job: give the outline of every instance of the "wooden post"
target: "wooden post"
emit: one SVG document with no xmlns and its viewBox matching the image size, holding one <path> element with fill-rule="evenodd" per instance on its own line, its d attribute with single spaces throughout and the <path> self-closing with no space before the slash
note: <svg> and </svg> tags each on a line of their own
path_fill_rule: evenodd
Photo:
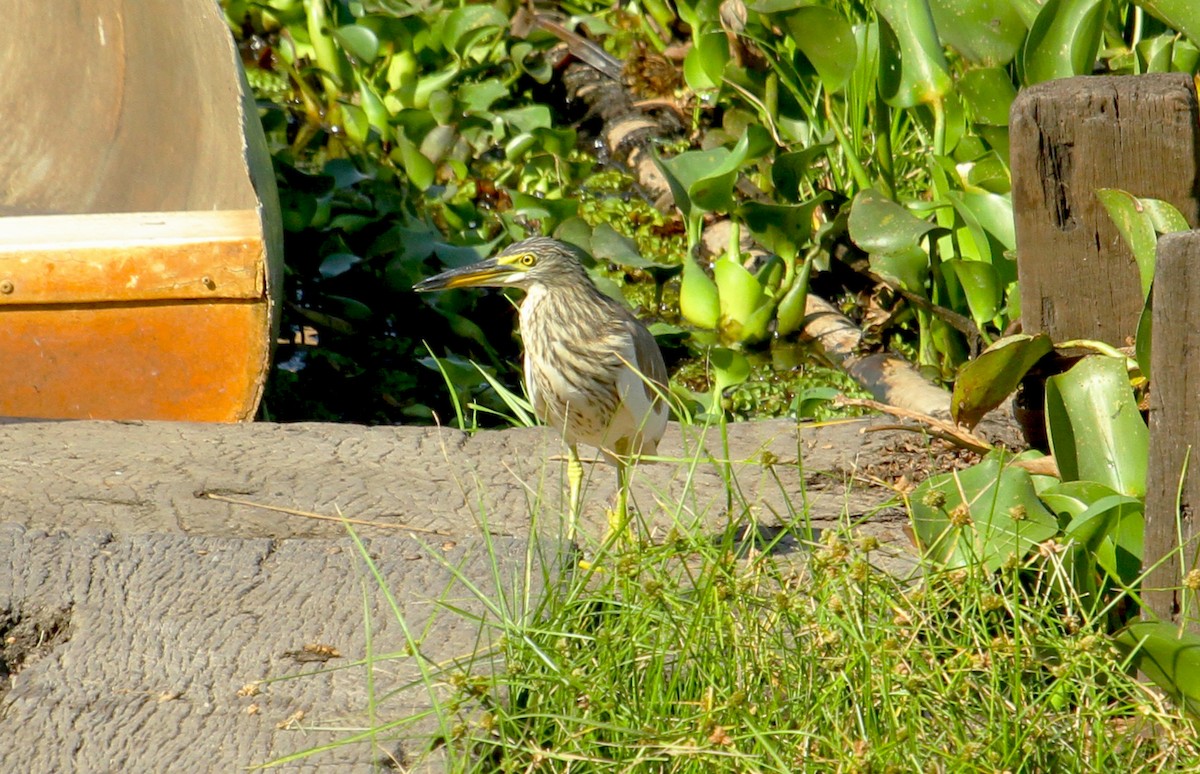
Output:
<svg viewBox="0 0 1200 774">
<path fill-rule="evenodd" d="M 1096 188 L 1120 188 L 1136 196 L 1163 199 L 1178 207 L 1194 228 L 1200 215 L 1197 185 L 1200 156 L 1197 128 L 1200 116 L 1192 77 L 1182 74 L 1153 74 L 1136 76 L 1084 76 L 1040 83 L 1020 93 L 1012 106 L 1010 123 L 1012 187 L 1023 327 L 1027 333 L 1045 331 L 1056 341 L 1082 338 L 1103 340 L 1120 347 L 1134 334 L 1142 305 L 1138 272 L 1131 253 L 1095 195 Z"/>
<path fill-rule="evenodd" d="M 1145 516 L 1144 567 L 1151 569 L 1143 585 L 1143 598 L 1153 613 L 1162 620 L 1177 620 L 1181 611 L 1180 586 L 1187 573 L 1196 567 L 1200 489 L 1200 230 L 1164 235 L 1158 243 L 1154 295 L 1150 406 L 1150 452 Z M 1188 620 L 1194 628 L 1200 621 L 1199 598 L 1194 595 L 1188 602 Z"/>
</svg>

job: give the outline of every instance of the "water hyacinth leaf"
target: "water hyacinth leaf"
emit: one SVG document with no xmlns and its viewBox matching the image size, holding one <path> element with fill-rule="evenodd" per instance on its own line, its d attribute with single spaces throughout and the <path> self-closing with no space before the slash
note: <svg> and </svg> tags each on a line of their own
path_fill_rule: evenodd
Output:
<svg viewBox="0 0 1200 774">
<path fill-rule="evenodd" d="M 360 103 L 369 124 L 378 134 L 382 141 L 390 143 L 392 136 L 391 113 L 386 107 L 372 85 L 355 70 L 353 75 L 359 90 Z"/>
<path fill-rule="evenodd" d="M 955 422 L 972 428 L 990 411 L 996 408 L 1015 390 L 1028 370 L 1043 357 L 1053 350 L 1053 344 L 1049 336 L 1042 332 L 1035 335 L 1019 334 L 998 339 L 975 359 L 964 364 L 958 372 L 951 398 L 951 412 Z"/>
<path fill-rule="evenodd" d="M 709 352 L 709 361 L 713 375 L 712 398 L 713 402 L 712 409 L 714 413 L 720 409 L 720 400 L 725 390 L 744 382 L 750 377 L 750 364 L 745 355 L 739 351 L 723 347 L 714 347 Z"/>
<path fill-rule="evenodd" d="M 899 283 L 908 291 L 927 297 L 928 293 L 926 286 L 930 275 L 929 257 L 924 249 L 915 246 L 910 248 L 887 253 L 872 253 L 869 257 L 870 266 L 873 271 L 895 282 Z"/>
<path fill-rule="evenodd" d="M 1160 621 L 1140 621 L 1131 624 L 1114 636 L 1114 643 L 1131 657 L 1131 664 L 1141 671 L 1193 716 L 1200 715 L 1200 634 L 1180 629 L 1177 625 Z"/>
<path fill-rule="evenodd" d="M 1118 492 L 1100 483 L 1091 481 L 1062 481 L 1040 491 L 1039 496 L 1050 509 L 1059 515 L 1064 528 L 1070 521 L 1083 515 L 1094 503 L 1111 496 L 1121 496 Z"/>
<path fill-rule="evenodd" d="M 1049 378 L 1046 383 L 1046 419 L 1049 442 L 1064 480 L 1088 480 L 1102 483 L 1122 494 L 1141 497 L 1145 495 L 1148 458 L 1148 430 L 1129 382 L 1124 359 L 1097 355 L 1085 357 L 1067 372 Z"/>
<path fill-rule="evenodd" d="M 567 198 L 552 199 L 534 196 L 514 190 L 508 190 L 512 203 L 512 210 L 529 218 L 540 221 L 542 230 L 546 232 L 551 232 L 563 221 L 576 215 L 579 204 L 578 200 Z"/>
<path fill-rule="evenodd" d="M 420 190 L 425 190 L 431 186 L 434 180 L 436 171 L 433 163 L 420 152 L 416 145 L 409 140 L 403 131 L 397 131 L 394 138 L 395 145 L 390 155 L 393 161 L 400 166 L 411 183 Z"/>
<path fill-rule="evenodd" d="M 776 156 L 771 167 L 771 178 L 777 194 L 784 199 L 798 203 L 802 195 L 801 186 L 821 172 L 818 163 L 832 145 L 828 143 L 818 143 L 797 151 L 781 153 Z"/>
<path fill-rule="evenodd" d="M 443 46 L 458 58 L 464 58 L 477 43 L 490 36 L 497 36 L 507 27 L 508 19 L 498 8 L 492 5 L 464 5 L 450 12 L 442 25 L 441 36 Z"/>
<path fill-rule="evenodd" d="M 363 25 L 347 25 L 335 29 L 332 34 L 345 51 L 364 65 L 370 65 L 378 56 L 380 45 L 379 40 L 375 32 Z"/>
<path fill-rule="evenodd" d="M 851 25 L 839 12 L 819 6 L 809 6 L 797 9 L 785 17 L 785 23 L 792 40 L 816 70 L 826 91 L 834 93 L 844 86 L 854 71 L 857 58 L 857 45 Z"/>
<path fill-rule="evenodd" d="M 360 106 L 348 103 L 341 103 L 339 107 L 342 128 L 348 138 L 356 145 L 360 147 L 366 145 L 370 132 L 370 122 L 365 111 Z"/>
<path fill-rule="evenodd" d="M 756 315 L 766 300 L 758 279 L 734 259 L 727 256 L 721 258 L 714 263 L 714 279 L 718 292 L 719 314 L 719 328 L 723 338 L 731 343 L 752 342 L 765 338 L 769 315 L 765 323 L 761 320 L 762 315 Z"/>
<path fill-rule="evenodd" d="M 503 121 L 520 132 L 527 132 L 531 133 L 539 129 L 549 129 L 552 125 L 552 119 L 549 107 L 542 105 L 530 105 L 528 106 L 497 111 L 494 114 Z"/>
<path fill-rule="evenodd" d="M 1157 236 L 1151 217 L 1137 198 L 1124 191 L 1116 189 L 1098 189 L 1096 194 L 1126 243 L 1130 248 L 1139 270 L 1143 298 L 1148 292 L 1153 278 Z"/>
<path fill-rule="evenodd" d="M 673 193 L 676 205 L 687 219 L 692 217 L 699 211 L 728 210 L 733 204 L 732 193 L 740 168 L 748 153 L 750 141 L 748 136 L 743 136 L 732 150 L 721 147 L 704 150 L 687 151 L 669 159 L 655 158 Z"/>
<path fill-rule="evenodd" d="M 923 238 L 939 227 L 935 223 L 916 217 L 906 208 L 896 203 L 875 189 L 867 189 L 857 194 L 852 204 L 848 224 L 851 239 L 863 250 L 872 254 L 890 254 L 903 252 L 919 246 Z"/>
<path fill-rule="evenodd" d="M 1172 66 L 1175 34 L 1163 34 L 1139 41 L 1135 48 L 1139 64 L 1139 73 L 1154 73 L 1171 72 Z"/>
<path fill-rule="evenodd" d="M 1196 73 L 1200 68 L 1200 48 L 1187 39 L 1176 39 L 1172 48 L 1172 72 Z"/>
<path fill-rule="evenodd" d="M 323 174 L 332 178 L 333 186 L 338 189 L 344 189 L 349 188 L 358 183 L 373 179 L 375 175 L 363 173 L 350 159 L 332 159 L 325 164 L 322 169 Z"/>
<path fill-rule="evenodd" d="M 711 26 L 719 23 L 719 12 L 720 0 L 677 0 L 676 6 L 680 18 L 694 30 L 699 30 L 707 26 Z"/>
<path fill-rule="evenodd" d="M 688 256 L 684 261 L 680 291 L 680 310 L 682 315 L 688 322 L 708 330 L 713 330 L 717 328 L 720 315 L 720 304 L 716 285 L 694 258 Z"/>
<path fill-rule="evenodd" d="M 1071 520 L 1064 531 L 1066 537 L 1074 540 L 1085 547 L 1091 552 L 1097 551 L 1103 541 L 1115 531 L 1122 518 L 1141 513 L 1144 507 L 1141 499 L 1115 493 L 1090 503 L 1084 511 Z"/>
<path fill-rule="evenodd" d="M 690 88 L 697 92 L 701 92 L 719 88 L 722 82 L 725 67 L 730 58 L 728 39 L 723 31 L 719 29 L 694 36 L 693 45 L 685 57 L 683 71 L 685 80 Z"/>
<path fill-rule="evenodd" d="M 438 98 L 449 105 L 442 115 L 438 116 L 439 123 L 444 123 L 448 120 L 453 104 L 453 98 L 447 94 L 446 90 L 460 74 L 461 68 L 456 64 L 452 64 L 441 70 L 420 76 L 413 91 L 411 108 L 426 109 L 431 107 L 431 101 Z"/>
<path fill-rule="evenodd" d="M 321 262 L 319 268 L 319 272 L 322 278 L 328 279 L 339 276 L 361 262 L 361 258 L 353 253 L 341 252 L 337 252 L 326 256 Z"/>
<path fill-rule="evenodd" d="M 880 65 L 879 88 L 884 100 L 893 107 L 906 108 L 922 104 L 940 103 L 953 84 L 943 49 L 935 27 L 928 0 L 876 0 L 875 4 L 880 20 Z"/>
<path fill-rule="evenodd" d="M 972 63 L 1001 68 L 1014 58 L 1026 34 L 1026 25 L 1010 0 L 973 0 L 967 3 L 960 0 L 930 0 L 930 6 L 938 34 L 943 42 L 956 50 L 963 58 Z"/>
<path fill-rule="evenodd" d="M 787 260 L 794 259 L 802 246 L 810 240 L 814 228 L 813 217 L 816 208 L 832 196 L 826 191 L 822 191 L 819 195 L 802 204 L 793 205 L 770 204 L 758 202 L 747 202 L 738 208 L 738 214 L 762 246 Z"/>
<path fill-rule="evenodd" d="M 807 314 L 807 298 L 812 262 L 811 257 L 806 260 L 789 287 L 779 301 L 776 311 L 776 334 L 781 337 L 787 336 L 800 329 Z"/>
<path fill-rule="evenodd" d="M 1136 4 L 1172 28 L 1186 35 L 1190 42 L 1196 46 L 1200 46 L 1200 6 L 1193 0 L 1139 0 Z M 1190 70 L 1180 70 L 1186 72 Z"/>
<path fill-rule="evenodd" d="M 958 80 L 958 91 L 964 102 L 971 118 L 975 123 L 993 126 L 1008 126 L 1009 111 L 1016 94 L 1016 90 L 1007 71 L 998 67 L 982 67 L 968 70 Z"/>
<path fill-rule="evenodd" d="M 553 69 L 548 59 L 540 55 L 532 45 L 524 42 L 513 44 L 510 53 L 513 61 L 522 72 L 528 75 L 541 85 L 549 82 L 553 75 Z"/>
<path fill-rule="evenodd" d="M 964 192 L 979 194 L 999 194 L 1004 201 L 1009 199 L 1003 195 L 1011 192 L 1011 174 L 1007 163 L 996 151 L 989 151 L 966 165 L 966 174 L 963 180 Z"/>
<path fill-rule="evenodd" d="M 1009 556 L 1023 557 L 1038 544 L 1058 533 L 1058 519 L 1041 503 L 1028 470 L 1010 464 L 1003 452 L 992 452 L 976 465 L 961 471 L 932 476 L 917 487 L 909 497 L 914 529 L 923 551 L 932 559 L 948 569 L 981 563 L 992 571 L 998 570 Z"/>
<path fill-rule="evenodd" d="M 988 192 L 965 192 L 961 194 L 956 193 L 952 198 L 957 208 L 961 206 L 961 211 L 969 212 L 984 230 L 1002 246 L 1007 250 L 1015 249 L 1015 230 L 1011 197 Z"/>
<path fill-rule="evenodd" d="M 1147 380 L 1151 379 L 1151 366 L 1153 315 L 1153 286 L 1150 292 L 1146 297 L 1135 334 L 1135 357 L 1142 375 Z"/>
<path fill-rule="evenodd" d="M 498 78 L 490 78 L 474 83 L 465 83 L 458 87 L 457 96 L 465 112 L 486 114 L 495 102 L 509 94 L 509 88 Z"/>
<path fill-rule="evenodd" d="M 1153 224 L 1157 234 L 1163 234 L 1189 230 L 1191 227 L 1181 212 L 1171 204 L 1162 200 L 1151 198 L 1140 198 L 1139 202 Z"/>
<path fill-rule="evenodd" d="M 1031 26 L 1017 64 L 1023 84 L 1029 85 L 1053 79 L 1092 73 L 1100 45 L 1107 0 L 1046 0 Z"/>
<path fill-rule="evenodd" d="M 977 260 L 964 260 L 955 259 L 943 261 L 943 270 L 953 273 L 964 293 L 972 317 L 981 328 L 998 315 L 1003 303 L 1003 289 L 995 268 L 989 263 Z"/>
</svg>

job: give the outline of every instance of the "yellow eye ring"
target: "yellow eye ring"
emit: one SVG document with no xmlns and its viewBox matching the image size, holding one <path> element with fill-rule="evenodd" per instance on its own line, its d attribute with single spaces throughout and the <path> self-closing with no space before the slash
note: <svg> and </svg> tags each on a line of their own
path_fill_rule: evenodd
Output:
<svg viewBox="0 0 1200 774">
<path fill-rule="evenodd" d="M 531 253 L 522 254 L 519 259 L 520 264 L 528 268 L 533 266 L 536 264 L 537 260 L 535 255 Z"/>
</svg>

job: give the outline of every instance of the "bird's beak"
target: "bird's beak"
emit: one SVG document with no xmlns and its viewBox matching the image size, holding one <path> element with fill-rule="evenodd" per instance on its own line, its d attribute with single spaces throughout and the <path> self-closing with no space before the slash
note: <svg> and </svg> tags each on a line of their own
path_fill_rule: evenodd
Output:
<svg viewBox="0 0 1200 774">
<path fill-rule="evenodd" d="M 521 271 L 509 265 L 499 263 L 495 257 L 486 260 L 444 272 L 424 280 L 413 286 L 413 290 L 423 292 L 465 287 L 502 286 L 510 284 L 507 280 Z"/>
</svg>

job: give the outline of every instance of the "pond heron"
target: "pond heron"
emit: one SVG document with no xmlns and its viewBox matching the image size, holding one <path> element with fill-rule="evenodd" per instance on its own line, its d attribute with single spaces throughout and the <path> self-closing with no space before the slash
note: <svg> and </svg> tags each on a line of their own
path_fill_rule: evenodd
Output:
<svg viewBox="0 0 1200 774">
<path fill-rule="evenodd" d="M 516 287 L 526 292 L 518 313 L 524 352 L 525 386 L 538 418 L 561 433 L 568 447 L 569 516 L 568 539 L 573 541 L 580 512 L 583 471 L 576 445 L 581 443 L 596 447 L 616 465 L 618 474 L 617 507 L 609 512 L 609 535 L 624 536 L 628 529 L 628 465 L 634 458 L 655 453 L 667 425 L 667 374 L 663 356 L 652 334 L 626 307 L 599 291 L 570 247 L 551 238 L 535 237 L 512 244 L 492 258 L 431 277 L 413 286 L 419 292 L 465 287 Z"/>
</svg>

